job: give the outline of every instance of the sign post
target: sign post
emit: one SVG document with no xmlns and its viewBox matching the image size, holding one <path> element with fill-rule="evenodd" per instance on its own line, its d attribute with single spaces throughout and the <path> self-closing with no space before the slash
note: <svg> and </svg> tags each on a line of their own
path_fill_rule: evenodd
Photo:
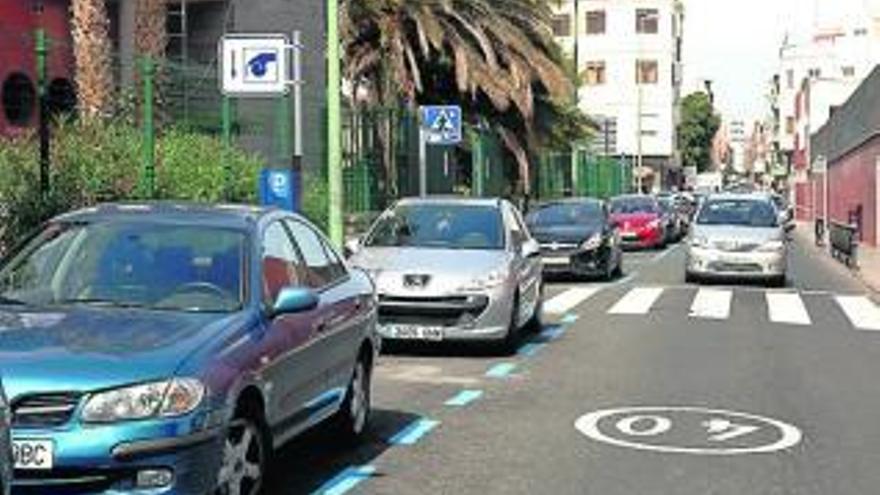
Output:
<svg viewBox="0 0 880 495">
<path fill-rule="evenodd" d="M 232 123 L 231 98 L 278 98 L 282 105 L 278 107 L 276 120 L 279 136 L 279 152 L 284 155 L 282 159 L 291 159 L 289 170 L 265 170 L 261 182 L 260 196 L 264 205 L 273 205 L 294 211 L 298 205 L 296 189 L 299 185 L 298 175 L 292 175 L 291 171 L 298 167 L 298 158 L 301 154 L 299 120 L 295 122 L 294 158 L 289 156 L 290 126 L 289 103 L 288 95 L 293 86 L 295 97 L 300 96 L 299 85 L 303 83 L 301 77 L 299 33 L 294 33 L 294 43 L 284 34 L 238 34 L 226 34 L 219 42 L 219 77 L 224 98 L 223 111 L 223 135 L 225 151 L 224 155 L 227 189 L 231 183 L 231 169 L 228 162 Z M 296 112 L 300 112 L 300 102 L 296 101 Z M 280 194 L 284 188 L 289 188 L 289 194 Z"/>
<path fill-rule="evenodd" d="M 427 145 L 458 145 L 462 140 L 462 111 L 460 106 L 424 106 L 420 108 L 419 145 L 419 190 L 420 196 L 424 197 L 428 195 Z"/>
</svg>

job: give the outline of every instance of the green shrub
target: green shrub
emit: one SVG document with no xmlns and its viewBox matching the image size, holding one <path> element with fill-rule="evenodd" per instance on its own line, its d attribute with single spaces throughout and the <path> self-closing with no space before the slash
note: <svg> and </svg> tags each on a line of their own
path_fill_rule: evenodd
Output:
<svg viewBox="0 0 880 495">
<path fill-rule="evenodd" d="M 53 132 L 51 163 L 51 190 L 45 198 L 39 192 L 39 170 L 37 144 L 33 135 L 10 139 L 0 139 L 0 205 L 4 216 L 0 241 L 3 246 L 8 246 L 47 219 L 62 212 L 103 202 L 147 199 L 142 166 L 142 136 L 138 129 L 122 122 L 85 121 L 59 122 Z M 171 129 L 156 140 L 156 199 L 172 199 L 188 201 L 217 202 L 224 199 L 227 183 L 224 164 L 224 148 L 218 138 Z M 256 199 L 257 182 L 262 163 L 257 157 L 233 148 L 228 156 L 231 175 L 229 183 L 232 202 L 252 202 Z"/>
</svg>

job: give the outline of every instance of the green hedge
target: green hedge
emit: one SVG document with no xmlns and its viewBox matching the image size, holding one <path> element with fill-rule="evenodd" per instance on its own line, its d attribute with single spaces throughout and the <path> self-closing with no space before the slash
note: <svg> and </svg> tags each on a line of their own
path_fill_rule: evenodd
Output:
<svg viewBox="0 0 880 495">
<path fill-rule="evenodd" d="M 62 212 L 100 202 L 141 200 L 146 198 L 141 161 L 141 135 L 138 129 L 121 122 L 78 121 L 59 123 L 53 131 L 51 163 L 51 193 L 43 199 L 39 191 L 39 171 L 37 147 L 34 135 L 0 140 L 0 205 L 3 215 L 1 243 L 8 246 L 47 219 Z M 171 129 L 165 132 L 158 138 L 156 146 L 156 199 L 168 199 L 216 202 L 224 199 L 225 181 L 222 143 L 216 137 Z M 232 174 L 230 199 L 234 202 L 252 203 L 256 201 L 257 183 L 262 163 L 258 157 L 233 149 L 229 157 Z"/>
</svg>

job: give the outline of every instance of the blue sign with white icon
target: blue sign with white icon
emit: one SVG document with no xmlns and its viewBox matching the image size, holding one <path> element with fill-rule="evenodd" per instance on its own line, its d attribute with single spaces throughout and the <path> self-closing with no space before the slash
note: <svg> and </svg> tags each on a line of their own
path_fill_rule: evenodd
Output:
<svg viewBox="0 0 880 495">
<path fill-rule="evenodd" d="M 452 145 L 459 144 L 462 140 L 462 111 L 460 106 L 425 106 L 421 108 L 421 121 L 426 140 L 428 144 L 440 145 Z"/>
<path fill-rule="evenodd" d="M 265 169 L 261 172 L 260 185 L 260 202 L 262 206 L 274 206 L 289 211 L 298 211 L 298 174 L 294 174 L 290 169 Z"/>
</svg>

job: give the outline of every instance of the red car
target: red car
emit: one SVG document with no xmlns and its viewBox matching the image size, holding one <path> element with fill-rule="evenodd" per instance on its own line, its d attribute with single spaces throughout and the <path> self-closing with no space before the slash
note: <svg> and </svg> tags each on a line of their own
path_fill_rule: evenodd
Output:
<svg viewBox="0 0 880 495">
<path fill-rule="evenodd" d="M 622 246 L 626 248 L 651 248 L 664 247 L 666 243 L 666 234 L 660 206 L 655 197 L 640 195 L 630 195 L 613 198 L 610 204 L 612 222 L 616 225 L 619 230 Z"/>
</svg>

